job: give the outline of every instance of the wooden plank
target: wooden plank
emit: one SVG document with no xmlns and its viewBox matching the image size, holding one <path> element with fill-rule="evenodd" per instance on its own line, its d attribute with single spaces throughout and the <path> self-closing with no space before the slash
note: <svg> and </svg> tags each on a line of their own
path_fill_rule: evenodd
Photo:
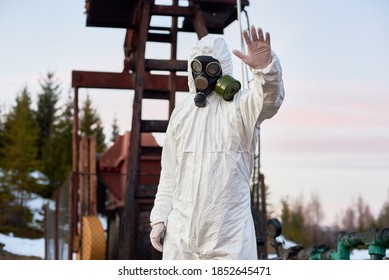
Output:
<svg viewBox="0 0 389 280">
<path fill-rule="evenodd" d="M 102 72 L 80 71 L 72 71 L 72 87 L 87 88 L 104 88 L 127 89 L 134 89 L 135 85 L 135 74 L 123 73 Z"/>
<path fill-rule="evenodd" d="M 142 120 L 141 123 L 141 132 L 166 132 L 167 127 L 168 125 L 168 121 L 146 120 Z"/>
<path fill-rule="evenodd" d="M 154 5 L 151 10 L 151 12 L 153 15 L 172 16 L 177 16 L 190 17 L 192 16 L 192 12 L 191 11 L 188 7 L 180 6 L 176 6 L 158 5 Z"/>
<path fill-rule="evenodd" d="M 79 88 L 99 88 L 122 89 L 135 89 L 135 73 L 125 73 L 103 72 L 84 71 L 80 71 L 74 70 L 72 73 L 72 87 Z M 169 86 L 169 75 L 154 75 L 147 72 L 144 75 L 144 90 L 154 90 L 156 91 L 165 89 L 168 90 Z M 188 92 L 188 81 L 187 76 L 177 76 L 176 81 L 177 91 Z"/>
<path fill-rule="evenodd" d="M 140 159 L 141 121 L 142 103 L 143 93 L 145 82 L 145 52 L 148 29 L 150 21 L 150 11 L 151 1 L 143 1 L 142 14 L 139 29 L 139 36 L 137 42 L 136 77 L 135 80 L 135 92 L 133 104 L 133 112 L 131 136 L 131 144 L 129 148 L 127 179 L 125 197 L 125 202 L 121 221 L 119 239 L 119 258 L 124 260 L 135 259 L 136 255 L 135 251 L 137 248 L 137 237 L 138 219 L 135 206 L 134 199 L 139 179 L 138 177 L 140 165 L 139 163 Z"/>
<path fill-rule="evenodd" d="M 124 43 L 124 58 L 123 65 L 124 65 L 123 69 L 123 73 L 127 73 L 133 68 L 134 60 L 134 53 L 136 49 L 136 39 L 137 34 L 135 29 L 127 29 L 125 38 Z"/>
<path fill-rule="evenodd" d="M 146 62 L 146 70 L 150 71 L 151 70 L 173 71 L 187 71 L 187 66 L 188 64 L 186 60 L 177 60 L 173 58 L 171 60 L 153 59 L 147 59 Z"/>
<path fill-rule="evenodd" d="M 162 147 L 154 146 L 142 146 L 141 149 L 141 155 L 144 156 L 161 156 L 162 151 Z"/>
<path fill-rule="evenodd" d="M 194 30 L 196 31 L 198 38 L 199 40 L 208 34 L 208 30 L 203 17 L 203 14 L 198 4 L 194 4 L 191 8 L 194 15 L 193 24 Z"/>
<path fill-rule="evenodd" d="M 171 20 L 171 26 L 170 33 L 172 37 L 171 46 L 171 60 L 177 60 L 177 46 L 178 24 L 178 18 L 177 16 L 173 16 Z M 176 87 L 177 80 L 177 76 L 175 71 L 171 71 L 169 77 L 169 89 L 170 93 L 169 104 L 169 119 L 175 107 L 175 94 L 177 90 L 177 85 Z M 173 5 L 178 5 L 178 0 L 173 0 Z M 188 62 L 186 61 L 185 60 L 185 64 L 186 68 L 188 66 Z M 186 71 L 185 68 L 184 71 Z"/>
<path fill-rule="evenodd" d="M 74 243 L 75 238 L 77 235 L 78 213 L 78 205 L 79 197 L 78 192 L 79 180 L 78 176 L 79 168 L 79 142 L 78 137 L 79 121 L 78 114 L 79 110 L 78 103 L 78 87 L 74 88 L 73 111 L 74 117 L 73 117 L 72 140 L 72 167 L 70 189 L 69 209 L 70 209 L 69 221 L 70 229 L 68 235 L 68 260 L 73 259 Z"/>
<path fill-rule="evenodd" d="M 193 3 L 206 4 L 210 5 L 211 4 L 229 5 L 236 5 L 237 1 L 235 0 L 193 0 Z M 243 6 L 247 6 L 249 5 L 249 1 L 247 0 L 241 0 L 241 5 Z"/>
<path fill-rule="evenodd" d="M 170 96 L 170 92 L 166 90 L 145 90 L 143 96 L 144 99 L 162 99 L 169 100 Z"/>
<path fill-rule="evenodd" d="M 88 139 L 88 150 L 89 158 L 88 162 L 89 188 L 89 215 L 97 215 L 97 186 L 96 165 L 96 137 L 94 136 L 89 136 Z"/>
<path fill-rule="evenodd" d="M 148 35 L 148 41 L 162 43 L 171 43 L 171 41 L 172 39 L 170 34 L 165 34 L 153 32 L 149 32 Z"/>
</svg>

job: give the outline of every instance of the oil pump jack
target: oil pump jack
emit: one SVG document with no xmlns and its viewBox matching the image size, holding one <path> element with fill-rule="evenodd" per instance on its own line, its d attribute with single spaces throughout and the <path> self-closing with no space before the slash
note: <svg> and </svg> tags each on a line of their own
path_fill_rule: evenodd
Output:
<svg viewBox="0 0 389 280">
<path fill-rule="evenodd" d="M 177 60 L 177 37 L 182 32 L 192 32 L 197 34 L 198 40 L 209 33 L 223 34 L 224 29 L 238 18 L 237 7 L 242 10 L 249 5 L 249 0 L 202 0 L 182 1 L 174 0 L 161 4 L 153 0 L 117 0 L 113 1 L 95 0 L 86 0 L 86 25 L 96 27 L 122 28 L 126 30 L 124 41 L 124 60 L 122 72 L 106 72 L 72 71 L 72 85 L 74 91 L 73 158 L 73 179 L 69 244 L 72 245 L 76 240 L 78 224 L 81 220 L 77 206 L 80 148 L 78 136 L 78 88 L 102 88 L 134 90 L 132 125 L 126 159 L 127 163 L 126 177 L 124 189 L 123 205 L 115 210 L 116 224 L 108 219 L 108 238 L 108 252 L 105 258 L 112 259 L 157 259 L 161 256 L 149 245 L 148 232 L 143 229 L 149 228 L 147 218 L 152 207 L 158 184 L 142 184 L 142 157 L 152 156 L 160 158 L 162 148 L 156 145 L 150 146 L 144 144 L 142 140 L 145 133 L 165 133 L 169 120 L 142 120 L 142 101 L 146 99 L 167 100 L 169 105 L 169 116 L 174 108 L 176 92 L 188 92 L 187 76 L 177 75 L 177 72 L 187 72 L 187 60 Z M 263 233 L 259 224 L 266 219 L 266 208 L 259 205 L 259 201 L 265 205 L 263 176 L 257 171 L 257 179 L 252 191 L 253 212 L 259 243 L 263 243 Z M 170 59 L 145 59 L 146 42 L 151 42 L 170 45 Z M 151 17 L 162 17 L 170 19 L 170 26 L 151 26 Z"/>
</svg>

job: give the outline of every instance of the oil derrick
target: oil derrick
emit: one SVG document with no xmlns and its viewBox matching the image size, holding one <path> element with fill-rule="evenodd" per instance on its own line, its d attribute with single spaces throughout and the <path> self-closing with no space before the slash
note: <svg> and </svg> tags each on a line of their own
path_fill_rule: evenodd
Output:
<svg viewBox="0 0 389 280">
<path fill-rule="evenodd" d="M 236 0 L 201 0 L 185 1 L 171 0 L 169 4 L 159 5 L 160 1 L 146 0 L 118 0 L 114 1 L 94 0 L 86 0 L 87 18 L 86 26 L 118 28 L 127 29 L 124 41 L 124 64 L 122 72 L 115 73 L 107 72 L 73 71 L 72 76 L 72 85 L 75 90 L 75 118 L 74 131 L 78 131 L 77 117 L 78 88 L 102 88 L 134 90 L 133 110 L 131 136 L 128 154 L 128 167 L 124 205 L 120 212 L 120 227 L 116 245 L 119 259 L 138 259 L 159 258 L 152 249 L 150 244 L 145 244 L 144 239 L 149 237 L 139 231 L 142 222 L 140 217 L 143 212 L 149 214 L 152 207 L 157 185 L 140 185 L 140 177 L 142 173 L 140 162 L 141 156 L 161 156 L 161 147 L 143 146 L 141 142 L 142 134 L 157 132 L 162 133 L 166 131 L 168 120 L 142 120 L 142 100 L 149 99 L 167 100 L 169 104 L 169 117 L 175 106 L 175 95 L 177 91 L 183 92 L 188 91 L 187 77 L 176 73 L 187 71 L 187 60 L 177 60 L 177 37 L 180 32 L 191 32 L 196 33 L 199 39 L 210 33 L 217 34 L 223 34 L 224 28 L 237 19 Z M 145 59 L 147 41 L 170 45 L 170 59 Z M 150 24 L 152 17 L 164 17 L 169 18 L 171 23 L 169 27 L 154 26 Z M 74 165 L 78 164 L 78 140 L 74 138 Z M 245 0 L 240 2 L 242 9 L 250 3 Z M 155 74 L 155 71 L 162 71 L 169 74 Z M 73 166 L 73 172 L 77 172 L 78 168 Z M 71 231 L 75 231 L 74 220 Z"/>
</svg>

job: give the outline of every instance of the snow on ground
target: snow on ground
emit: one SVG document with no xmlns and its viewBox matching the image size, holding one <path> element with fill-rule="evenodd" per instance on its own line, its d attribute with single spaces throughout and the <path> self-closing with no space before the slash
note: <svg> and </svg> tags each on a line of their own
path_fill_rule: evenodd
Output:
<svg viewBox="0 0 389 280">
<path fill-rule="evenodd" d="M 368 260 L 370 259 L 370 255 L 368 254 L 368 250 L 353 250 L 352 252 L 351 250 L 350 259 L 353 260 Z M 389 257 L 388 253 L 387 252 L 386 257 Z"/>
<path fill-rule="evenodd" d="M 2 248 L 6 251 L 14 254 L 28 256 L 34 256 L 39 257 L 43 259 L 44 257 L 44 238 L 36 239 L 29 239 L 14 237 L 12 235 L 5 235 L 0 233 L 0 242 L 6 245 Z"/>
<path fill-rule="evenodd" d="M 36 239 L 29 239 L 14 237 L 12 233 L 5 235 L 0 233 L 0 242 L 6 245 L 2 248 L 7 252 L 19 255 L 28 256 L 35 256 L 44 259 L 44 253 L 45 245 L 44 238 Z M 31 226 L 39 227 L 38 223 L 43 221 L 44 217 L 43 212 L 43 207 L 49 200 L 44 199 L 37 195 L 33 194 L 31 198 L 27 203 L 27 205 L 30 209 L 33 214 L 33 220 Z"/>
<path fill-rule="evenodd" d="M 38 224 L 39 222 L 44 220 L 44 212 L 43 208 L 48 202 L 48 200 L 41 197 L 33 193 L 31 198 L 27 203 L 27 207 L 29 207 L 33 215 L 33 220 L 31 224 L 31 226 L 34 226 L 39 227 Z"/>
</svg>

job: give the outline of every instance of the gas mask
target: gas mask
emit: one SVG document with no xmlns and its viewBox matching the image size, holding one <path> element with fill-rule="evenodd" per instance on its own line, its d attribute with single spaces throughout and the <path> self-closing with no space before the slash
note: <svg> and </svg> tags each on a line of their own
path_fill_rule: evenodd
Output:
<svg viewBox="0 0 389 280">
<path fill-rule="evenodd" d="M 231 101 L 234 95 L 239 91 L 240 87 L 240 82 L 234 79 L 228 75 L 222 76 L 222 71 L 220 62 L 216 59 L 210 56 L 197 56 L 192 60 L 191 65 L 192 74 L 194 81 L 197 93 L 194 99 L 195 105 L 199 107 L 205 107 L 206 101 L 207 96 L 214 91 L 223 97 L 227 101 Z"/>
</svg>

